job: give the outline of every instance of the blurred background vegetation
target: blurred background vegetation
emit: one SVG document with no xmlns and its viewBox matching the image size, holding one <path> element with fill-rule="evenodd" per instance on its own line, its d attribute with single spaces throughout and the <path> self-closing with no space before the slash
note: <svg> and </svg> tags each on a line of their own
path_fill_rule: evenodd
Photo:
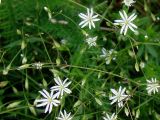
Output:
<svg viewBox="0 0 160 120">
<path fill-rule="evenodd" d="M 58 113 L 59 109 L 64 108 L 75 115 L 74 120 L 101 120 L 102 118 L 103 112 L 113 112 L 118 111 L 118 120 L 129 120 L 133 119 L 146 120 L 160 120 L 160 98 L 159 94 L 152 96 L 148 96 L 146 90 L 146 79 L 153 77 L 160 79 L 160 58 L 159 60 L 160 52 L 160 11 L 160 0 L 137 0 L 135 4 L 131 7 L 129 9 L 123 5 L 121 0 L 2 0 L 0 7 L 0 97 L 0 120 L 25 120 L 30 119 L 37 120 L 41 119 L 46 120 L 54 120 Z M 67 96 L 66 97 L 60 107 L 53 109 L 52 115 L 44 115 L 42 109 L 38 109 L 34 107 L 34 101 L 39 95 L 38 91 L 44 88 L 49 89 L 54 83 L 53 79 L 55 74 L 64 78 L 68 77 L 72 82 L 72 94 Z M 128 33 L 127 37 L 120 35 L 118 29 L 111 24 L 108 20 L 112 22 L 119 17 L 119 11 L 123 9 L 129 13 L 136 12 L 138 16 L 134 23 L 138 26 L 138 33 L 136 34 L 129 32 Z M 109 99 L 110 88 L 118 88 L 119 85 L 126 87 L 132 96 L 127 105 L 127 107 L 121 110 L 117 110 L 115 106 L 111 106 Z M 96 29 L 90 30 L 88 28 L 82 29 L 78 26 L 80 19 L 77 15 L 82 12 L 86 13 L 86 7 L 88 8 L 93 7 L 95 12 L 100 15 L 101 21 L 96 24 Z M 100 58 L 102 46 L 108 50 L 114 49 L 118 52 L 116 61 L 112 61 L 110 65 L 106 65 L 104 60 Z M 89 48 L 85 41 L 86 37 L 86 33 L 93 37 L 98 35 L 97 46 Z M 44 8 L 46 6 L 52 11 L 52 21 L 48 20 L 48 15 Z M 33 64 L 40 61 L 44 67 L 40 70 L 35 69 Z M 126 117 L 126 111 L 130 112 L 129 117 Z"/>
</svg>

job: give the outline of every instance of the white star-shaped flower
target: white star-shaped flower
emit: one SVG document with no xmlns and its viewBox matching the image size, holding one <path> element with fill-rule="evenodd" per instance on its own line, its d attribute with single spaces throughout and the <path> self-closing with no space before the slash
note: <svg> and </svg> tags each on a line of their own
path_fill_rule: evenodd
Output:
<svg viewBox="0 0 160 120">
<path fill-rule="evenodd" d="M 56 92 L 58 93 L 55 93 L 56 97 L 58 98 L 63 96 L 65 92 L 66 93 L 70 94 L 71 92 L 71 90 L 67 88 L 71 83 L 71 81 L 69 82 L 67 82 L 68 78 L 67 78 L 63 81 L 58 77 L 54 78 L 55 81 L 57 85 L 56 85 L 52 87 L 51 86 L 51 91 Z"/>
<path fill-rule="evenodd" d="M 137 29 L 137 26 L 131 22 L 134 20 L 136 20 L 134 19 L 138 16 L 134 14 L 136 13 L 134 13 L 130 16 L 128 17 L 125 11 L 123 9 L 123 13 L 119 11 L 119 13 L 122 19 L 121 20 L 117 20 L 113 21 L 116 22 L 113 24 L 117 25 L 121 25 L 122 27 L 120 31 L 120 34 L 122 34 L 126 35 L 128 28 L 132 30 L 133 32 L 137 32 L 134 30 Z"/>
<path fill-rule="evenodd" d="M 127 6 L 129 7 L 133 5 L 132 4 L 136 2 L 137 1 L 131 0 L 124 0 L 123 3 Z"/>
<path fill-rule="evenodd" d="M 123 101 L 127 99 L 129 96 L 130 95 L 126 95 L 125 92 L 126 88 L 121 89 L 123 88 L 120 86 L 118 91 L 114 90 L 116 89 L 111 89 L 111 92 L 115 95 L 113 96 L 112 96 L 108 99 L 111 100 L 112 100 L 111 105 L 115 103 L 116 101 L 118 103 L 118 107 L 123 107 Z"/>
<path fill-rule="evenodd" d="M 109 63 L 110 65 L 111 60 L 116 60 L 116 57 L 117 51 L 116 51 L 113 49 L 112 49 L 108 51 L 104 48 L 102 48 L 102 55 L 100 55 L 100 57 L 105 58 L 107 66 Z"/>
<path fill-rule="evenodd" d="M 89 47 L 96 46 L 97 44 L 96 45 L 97 36 L 92 38 L 91 37 L 87 38 L 86 41 L 88 43 Z"/>
<path fill-rule="evenodd" d="M 159 83 L 157 82 L 156 78 L 151 78 L 151 80 L 147 80 L 147 88 L 146 89 L 149 95 L 153 94 L 152 93 L 153 91 L 154 95 L 157 91 L 158 93 L 158 90 L 160 87 Z"/>
<path fill-rule="evenodd" d="M 36 107 L 39 107 L 46 106 L 45 111 L 46 114 L 48 112 L 51 113 L 53 106 L 59 106 L 57 105 L 61 102 L 60 101 L 56 99 L 56 94 L 55 96 L 54 92 L 51 92 L 50 94 L 44 89 L 41 91 L 39 91 L 40 93 L 44 98 L 36 100 L 35 99 Z M 37 104 L 38 103 L 40 104 Z"/>
<path fill-rule="evenodd" d="M 110 117 L 106 112 L 106 116 L 102 118 L 105 120 L 116 120 L 117 118 L 117 114 L 116 116 L 114 112 Z"/>
<path fill-rule="evenodd" d="M 59 117 L 56 117 L 57 120 L 71 120 L 72 118 L 71 113 L 67 114 L 67 113 L 64 109 L 64 113 L 63 113 L 60 111 Z"/>
<path fill-rule="evenodd" d="M 82 20 L 79 24 L 81 27 L 82 28 L 86 27 L 84 26 L 89 26 L 89 29 L 93 28 L 91 27 L 95 28 L 95 26 L 94 22 L 101 20 L 98 18 L 97 19 L 98 15 L 94 15 L 93 9 L 91 8 L 92 9 L 87 8 L 87 13 L 86 14 L 80 13 L 79 16 Z"/>
</svg>

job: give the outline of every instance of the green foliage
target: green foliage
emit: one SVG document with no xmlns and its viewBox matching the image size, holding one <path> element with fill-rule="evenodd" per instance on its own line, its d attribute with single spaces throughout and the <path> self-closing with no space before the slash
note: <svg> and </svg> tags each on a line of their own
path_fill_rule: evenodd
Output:
<svg viewBox="0 0 160 120">
<path fill-rule="evenodd" d="M 150 0 L 146 1 L 140 0 L 136 1 L 131 8 L 127 7 L 118 0 L 112 0 L 108 1 L 104 0 L 2 0 L 0 7 L 0 97 L 0 120 L 6 120 L 11 119 L 26 120 L 30 119 L 37 120 L 55 120 L 58 115 L 60 110 L 66 109 L 65 110 L 72 113 L 74 117 L 73 120 L 101 120 L 104 112 L 118 114 L 118 120 L 159 120 L 160 112 L 159 108 L 160 106 L 159 93 L 148 96 L 146 89 L 146 80 L 150 80 L 152 78 L 157 78 L 158 84 L 160 81 L 160 58 L 159 60 L 160 51 L 160 30 L 159 32 L 160 25 L 160 14 L 158 13 L 160 6 L 158 0 Z M 57 75 L 63 78 L 68 78 L 72 83 L 70 87 L 72 93 L 64 96 L 59 107 L 54 107 L 51 114 L 44 114 L 44 110 L 35 106 L 35 99 L 40 98 L 38 91 L 44 89 L 49 90 L 55 83 L 54 79 Z M 126 36 L 120 34 L 119 31 L 120 28 L 113 25 L 113 20 L 120 18 L 119 12 L 123 9 L 130 14 L 136 12 L 138 15 L 134 23 L 138 26 L 137 32 L 139 33 L 135 34 L 131 31 L 128 31 Z M 92 8 L 98 13 L 101 20 L 96 23 L 96 28 L 90 30 L 86 27 L 82 29 L 78 24 L 79 24 L 81 20 L 78 16 L 79 13 L 85 13 L 87 8 Z M 127 89 L 127 93 L 131 95 L 124 108 L 118 109 L 115 104 L 111 105 L 109 98 L 111 94 L 110 88 L 118 90 L 119 86 L 126 87 Z M 117 51 L 116 60 L 111 60 L 110 64 L 107 65 L 105 59 L 99 56 L 102 54 L 102 48 L 108 50 L 113 49 Z M 92 37 L 98 36 L 96 48 L 95 46 L 89 47 L 86 41 L 87 37 L 86 34 Z M 49 19 L 48 14 L 44 7 L 47 7 L 52 12 L 52 20 Z M 42 63 L 42 69 L 36 69 L 34 64 L 38 62 Z M 127 110 L 129 113 L 128 117 L 126 114 Z"/>
</svg>

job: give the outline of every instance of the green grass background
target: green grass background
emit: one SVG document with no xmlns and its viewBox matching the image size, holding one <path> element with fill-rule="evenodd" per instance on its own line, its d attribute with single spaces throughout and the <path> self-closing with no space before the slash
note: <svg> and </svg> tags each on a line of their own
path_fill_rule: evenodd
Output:
<svg viewBox="0 0 160 120">
<path fill-rule="evenodd" d="M 104 112 L 112 113 L 114 112 L 118 113 L 118 120 L 160 120 L 160 96 L 158 92 L 156 95 L 148 96 L 146 89 L 146 79 L 151 79 L 152 77 L 160 79 L 160 51 L 160 0 L 138 0 L 132 7 L 128 8 L 122 4 L 120 0 L 34 0 L 2 0 L 0 7 L 0 120 L 29 120 L 55 120 L 55 118 L 59 113 L 59 109 L 65 109 L 73 114 L 74 116 L 73 120 L 101 120 Z M 62 100 L 62 104 L 57 108 L 53 108 L 52 114 L 44 114 L 44 109 L 34 107 L 34 101 L 39 95 L 38 91 L 44 88 L 48 90 L 54 83 L 53 77 L 58 74 L 62 79 L 68 77 L 72 82 L 71 86 L 72 94 L 65 96 Z M 127 36 L 119 35 L 119 28 L 117 28 L 112 24 L 114 20 L 120 18 L 119 13 L 122 9 L 126 10 L 130 14 L 135 12 L 138 16 L 134 22 L 138 27 L 139 34 L 137 35 L 128 30 Z M 126 87 L 131 95 L 131 99 L 126 103 L 125 108 L 119 109 L 114 105 L 110 106 L 109 96 L 111 87 L 112 88 L 118 89 L 121 86 Z M 79 13 L 86 13 L 86 8 L 92 7 L 100 16 L 101 21 L 96 23 L 96 29 L 89 30 L 88 28 L 81 29 L 78 25 L 81 20 L 78 16 Z M 116 61 L 112 61 L 109 65 L 106 65 L 104 60 L 100 58 L 102 46 L 108 50 L 114 49 L 118 52 Z M 98 36 L 97 45 L 98 46 L 89 48 L 85 41 L 86 37 L 83 33 L 87 33 L 91 36 Z M 58 21 L 63 20 L 68 22 L 68 24 L 52 23 L 48 20 L 47 12 L 44 9 L 45 5 L 53 12 L 52 17 Z M 44 64 L 42 69 L 38 70 L 33 67 L 32 64 L 39 61 Z M 21 54 L 27 58 L 27 62 L 22 65 L 22 58 Z M 140 64 L 141 62 L 145 63 L 145 67 L 141 69 Z M 61 40 L 66 39 L 66 45 L 61 44 Z M 125 111 L 129 111 L 129 116 L 125 116 Z M 23 50 L 22 48 L 22 43 L 26 44 Z M 146 34 L 149 38 L 144 38 Z M 5 71 L 7 75 L 3 75 Z"/>
</svg>

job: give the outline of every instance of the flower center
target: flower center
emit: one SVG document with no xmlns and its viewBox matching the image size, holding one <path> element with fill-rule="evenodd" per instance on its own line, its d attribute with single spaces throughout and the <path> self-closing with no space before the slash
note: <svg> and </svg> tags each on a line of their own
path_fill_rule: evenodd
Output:
<svg viewBox="0 0 160 120">
<path fill-rule="evenodd" d="M 92 16 L 88 16 L 88 21 L 91 22 L 92 20 Z"/>
<path fill-rule="evenodd" d="M 121 96 L 121 94 L 119 92 L 117 96 L 118 100 L 120 100 Z"/>
<path fill-rule="evenodd" d="M 126 19 L 125 24 L 128 25 L 129 21 L 127 20 Z"/>
<path fill-rule="evenodd" d="M 48 97 L 48 102 L 51 103 L 52 102 L 52 98 L 50 97 Z"/>
<path fill-rule="evenodd" d="M 61 90 L 65 88 L 64 87 L 63 85 L 60 85 L 60 88 Z"/>
</svg>

